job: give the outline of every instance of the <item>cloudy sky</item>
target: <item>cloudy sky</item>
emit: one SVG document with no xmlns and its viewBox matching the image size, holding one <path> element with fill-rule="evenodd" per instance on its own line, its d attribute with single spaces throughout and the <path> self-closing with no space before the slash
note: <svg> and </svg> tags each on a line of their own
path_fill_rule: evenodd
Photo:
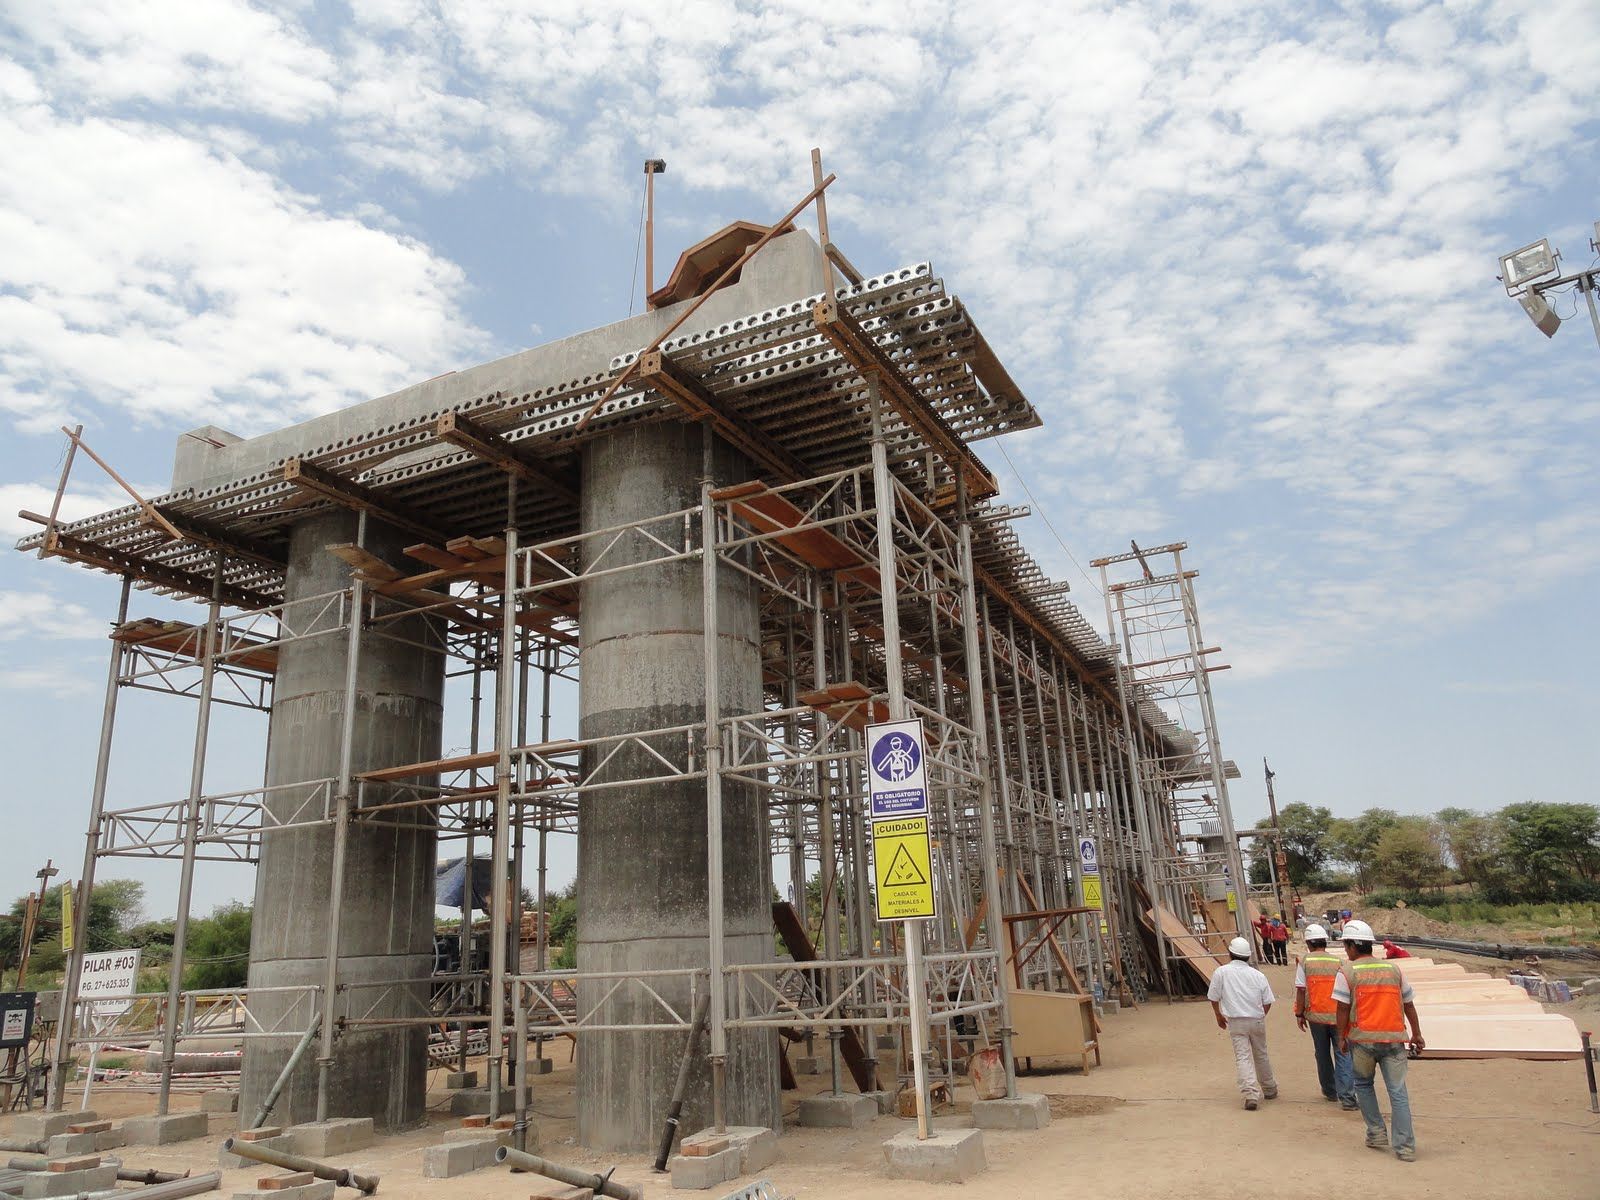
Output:
<svg viewBox="0 0 1600 1200">
<path fill-rule="evenodd" d="M 1208 632 L 1234 668 L 1217 680 L 1224 749 L 1245 768 L 1234 805 L 1245 824 L 1263 812 L 1259 759 L 1272 758 L 1282 799 L 1409 810 L 1596 797 L 1580 753 L 1600 719 L 1593 603 L 1600 574 L 1598 349 L 1582 310 L 1548 343 L 1496 283 L 1497 255 L 1548 234 L 1571 269 L 1588 264 L 1600 202 L 1600 7 L 1591 0 L 1289 4 L 1250 0 L 989 6 L 918 0 L 603 3 L 235 0 L 8 0 L 0 15 L 0 533 L 21 535 L 16 509 L 47 507 L 70 421 L 140 489 L 164 491 L 176 437 L 207 422 L 248 435 L 625 315 L 639 304 L 635 267 L 642 158 L 661 155 L 659 260 L 731 219 L 771 220 L 807 189 L 813 144 L 840 178 L 829 199 L 835 238 L 868 273 L 925 259 L 969 305 L 1048 423 L 986 452 L 1014 501 L 1044 508 L 1024 536 L 1098 624 L 1102 601 L 1077 564 L 1139 541 L 1188 540 Z M 7 759 L 0 893 L 16 894 L 47 855 L 77 874 L 116 584 L 107 577 L 0 553 L 0 746 Z M 124 706 L 111 799 L 127 805 L 181 797 L 189 781 L 185 702 L 133 695 Z M 259 717 L 220 717 L 208 792 L 259 780 Z M 76 516 L 121 502 L 115 487 L 80 460 L 65 511 Z M 204 871 L 199 906 L 249 891 L 247 872 Z M 129 865 L 159 898 L 176 872 Z"/>
</svg>

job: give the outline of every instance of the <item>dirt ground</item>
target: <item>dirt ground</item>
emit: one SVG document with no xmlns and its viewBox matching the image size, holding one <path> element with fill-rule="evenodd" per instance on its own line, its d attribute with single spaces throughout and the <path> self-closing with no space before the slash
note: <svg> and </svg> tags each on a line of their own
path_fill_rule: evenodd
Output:
<svg viewBox="0 0 1600 1200">
<path fill-rule="evenodd" d="M 796 1200 L 878 1200 L 949 1192 L 978 1200 L 1080 1194 L 1131 1200 L 1150 1197 L 1208 1200 L 1326 1194 L 1335 1186 L 1369 1200 L 1473 1200 L 1504 1196 L 1531 1181 L 1543 1200 L 1593 1200 L 1600 1195 L 1600 1116 L 1591 1115 L 1581 1062 L 1423 1061 L 1412 1063 L 1409 1084 L 1419 1143 L 1418 1162 L 1407 1164 L 1363 1148 L 1360 1114 L 1343 1112 L 1320 1097 L 1308 1037 L 1295 1030 L 1291 1012 L 1292 968 L 1270 967 L 1267 972 L 1280 1001 L 1269 1016 L 1269 1043 L 1283 1094 L 1254 1113 L 1244 1111 L 1234 1084 L 1230 1047 L 1204 1002 L 1153 1003 L 1105 1019 L 1103 1066 L 1091 1072 L 1025 1075 L 1022 1089 L 1051 1095 L 1054 1123 L 1038 1133 L 985 1132 L 989 1171 L 956 1190 L 891 1180 L 883 1173 L 881 1142 L 911 1124 L 887 1116 L 854 1133 L 794 1128 L 799 1093 L 784 1093 L 786 1120 L 778 1161 L 762 1173 Z M 449 1099 L 441 1089 L 430 1096 L 435 1111 L 427 1128 L 384 1140 L 340 1163 L 382 1175 L 382 1196 L 525 1200 L 531 1180 L 494 1167 L 449 1181 L 422 1178 L 422 1151 L 456 1123 L 444 1114 Z M 600 1171 L 612 1166 L 574 1147 L 572 1072 L 561 1049 L 556 1072 L 537 1081 L 534 1105 L 544 1155 Z M 210 1170 L 234 1120 L 214 1116 L 206 1141 L 121 1151 L 130 1165 Z M 665 1177 L 652 1175 L 643 1156 L 621 1161 L 616 1176 L 656 1197 L 672 1192 Z M 93 1105 L 107 1119 L 150 1110 L 154 1100 L 142 1094 L 107 1093 Z M 938 1125 L 969 1126 L 970 1088 L 959 1087 L 954 1110 L 937 1118 Z M 225 1171 L 220 1196 L 250 1187 L 261 1170 Z M 822 1079 L 802 1077 L 804 1092 L 821 1089 Z M 193 1107 L 198 1099 L 183 1095 L 174 1106 Z M 717 1199 L 738 1185 L 700 1194 Z"/>
</svg>

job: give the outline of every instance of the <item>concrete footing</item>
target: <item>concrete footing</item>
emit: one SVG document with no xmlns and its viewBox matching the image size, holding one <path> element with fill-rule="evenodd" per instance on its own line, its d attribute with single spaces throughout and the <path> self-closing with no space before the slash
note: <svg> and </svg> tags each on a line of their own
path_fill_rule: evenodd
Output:
<svg viewBox="0 0 1600 1200">
<path fill-rule="evenodd" d="M 23 1177 L 21 1185 L 22 1200 L 39 1200 L 46 1197 L 73 1196 L 85 1193 L 109 1190 L 116 1188 L 119 1165 L 115 1160 L 109 1160 L 96 1166 L 70 1170 L 30 1172 Z"/>
<path fill-rule="evenodd" d="M 895 1115 L 896 1105 L 895 1093 L 881 1090 L 861 1093 L 864 1098 L 871 1099 L 876 1106 L 879 1115 Z"/>
<path fill-rule="evenodd" d="M 975 1126 L 980 1129 L 1015 1130 L 1037 1130 L 1045 1128 L 1051 1120 L 1048 1098 L 1037 1093 L 1008 1098 L 975 1101 L 972 1106 L 972 1115 Z"/>
<path fill-rule="evenodd" d="M 333 1200 L 337 1187 L 332 1180 L 316 1180 L 311 1183 L 287 1187 L 239 1192 L 233 1193 L 233 1200 Z"/>
<path fill-rule="evenodd" d="M 12 1118 L 11 1137 L 21 1140 L 41 1141 L 67 1133 L 70 1126 L 98 1122 L 98 1114 L 92 1110 L 55 1112 L 30 1111 L 17 1114 Z"/>
<path fill-rule="evenodd" d="M 451 1095 L 451 1114 L 458 1116 L 480 1116 L 489 1114 L 491 1110 L 490 1090 L 486 1087 L 460 1089 Z M 499 1113 L 503 1115 L 514 1113 L 516 1104 L 515 1088 L 501 1087 Z M 531 1088 L 527 1094 L 531 1099 Z"/>
<path fill-rule="evenodd" d="M 234 1090 L 215 1090 L 203 1094 L 201 1098 L 201 1111 L 208 1114 L 214 1113 L 221 1114 L 234 1113 L 238 1111 L 238 1092 Z"/>
<path fill-rule="evenodd" d="M 203 1112 L 183 1112 L 163 1116 L 155 1115 L 129 1118 L 123 1122 L 123 1131 L 129 1145 L 157 1146 L 204 1137 L 209 1133 L 208 1116 Z"/>
<path fill-rule="evenodd" d="M 475 1088 L 478 1082 L 478 1075 L 476 1071 L 466 1071 L 462 1072 L 452 1072 L 447 1075 L 445 1087 L 449 1090 L 457 1090 Z"/>
<path fill-rule="evenodd" d="M 98 1143 L 98 1135 L 94 1133 L 69 1133 L 55 1135 L 45 1139 L 45 1156 L 52 1159 L 63 1158 L 94 1153 L 101 1148 Z"/>
<path fill-rule="evenodd" d="M 511 1145 L 511 1132 L 506 1130 L 458 1131 L 451 1132 L 441 1144 L 426 1148 L 423 1155 L 423 1175 L 428 1178 L 450 1178 L 495 1165 L 495 1151 L 501 1146 Z M 528 1150 L 537 1149 L 537 1142 L 530 1128 Z"/>
<path fill-rule="evenodd" d="M 730 1146 L 720 1151 L 702 1156 L 678 1155 L 671 1158 L 669 1164 L 672 1188 L 682 1190 L 706 1190 L 738 1178 L 741 1173 L 741 1155 L 738 1147 Z"/>
<path fill-rule="evenodd" d="M 914 1130 L 905 1131 L 885 1141 L 883 1147 L 888 1173 L 892 1176 L 936 1183 L 963 1182 L 987 1169 L 981 1131 L 974 1129 L 952 1129 L 933 1132 L 927 1140 L 919 1140 Z"/>
<path fill-rule="evenodd" d="M 548 1074 L 553 1071 L 554 1065 L 553 1060 L 546 1058 L 538 1058 L 527 1061 L 527 1073 L 531 1076 Z"/>
<path fill-rule="evenodd" d="M 796 1075 L 817 1075 L 822 1072 L 824 1060 L 816 1056 L 799 1056 L 794 1060 L 793 1070 Z"/>
<path fill-rule="evenodd" d="M 726 1141 L 729 1148 L 740 1152 L 740 1175 L 756 1174 L 777 1160 L 778 1148 L 777 1133 L 770 1128 L 753 1126 L 728 1126 L 721 1134 L 708 1129 L 686 1137 L 680 1143 L 680 1151 L 687 1154 L 694 1147 L 709 1142 Z"/>
<path fill-rule="evenodd" d="M 363 1149 L 374 1143 L 374 1122 L 372 1118 L 348 1117 L 297 1125 L 285 1132 L 294 1145 L 294 1153 L 314 1159 L 319 1159 Z"/>
<path fill-rule="evenodd" d="M 858 1129 L 868 1125 L 880 1114 L 877 1100 L 866 1095 L 843 1093 L 817 1095 L 801 1100 L 797 1122 L 802 1126 L 812 1128 L 841 1128 Z"/>
</svg>

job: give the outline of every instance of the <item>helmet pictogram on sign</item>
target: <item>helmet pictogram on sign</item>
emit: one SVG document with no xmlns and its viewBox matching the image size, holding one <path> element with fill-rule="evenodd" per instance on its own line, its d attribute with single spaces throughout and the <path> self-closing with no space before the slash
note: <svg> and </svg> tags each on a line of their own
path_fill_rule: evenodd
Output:
<svg viewBox="0 0 1600 1200">
<path fill-rule="evenodd" d="M 883 779 L 890 782 L 901 782 L 913 777 L 920 763 L 921 751 L 913 738 L 901 733 L 894 733 L 878 742 L 872 766 L 875 772 Z"/>
</svg>

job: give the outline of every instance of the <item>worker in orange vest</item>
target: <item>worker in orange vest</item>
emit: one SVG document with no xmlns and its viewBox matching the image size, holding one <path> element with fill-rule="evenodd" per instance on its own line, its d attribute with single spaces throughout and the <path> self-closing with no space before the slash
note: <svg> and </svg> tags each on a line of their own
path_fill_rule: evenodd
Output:
<svg viewBox="0 0 1600 1200">
<path fill-rule="evenodd" d="M 1385 1126 L 1375 1091 L 1375 1074 L 1381 1069 L 1389 1098 L 1394 1152 L 1401 1161 L 1415 1162 L 1415 1139 L 1406 1081 L 1408 1061 L 1407 1042 L 1419 1053 L 1425 1048 L 1412 990 L 1398 965 L 1371 957 L 1375 935 L 1365 922 L 1354 918 L 1344 923 L 1343 940 L 1348 961 L 1341 965 L 1332 993 L 1336 1006 L 1336 1023 L 1341 1047 L 1352 1053 L 1356 1099 L 1366 1125 L 1366 1146 L 1382 1151 L 1391 1148 L 1390 1131 Z"/>
<path fill-rule="evenodd" d="M 1327 932 L 1321 924 L 1309 924 L 1304 931 L 1308 952 L 1297 968 L 1294 1010 L 1299 1030 L 1311 1032 L 1320 1086 L 1325 1100 L 1338 1101 L 1344 1110 L 1357 1110 L 1351 1054 L 1338 1045 L 1337 1006 L 1332 994 L 1343 961 L 1327 950 Z"/>
</svg>

